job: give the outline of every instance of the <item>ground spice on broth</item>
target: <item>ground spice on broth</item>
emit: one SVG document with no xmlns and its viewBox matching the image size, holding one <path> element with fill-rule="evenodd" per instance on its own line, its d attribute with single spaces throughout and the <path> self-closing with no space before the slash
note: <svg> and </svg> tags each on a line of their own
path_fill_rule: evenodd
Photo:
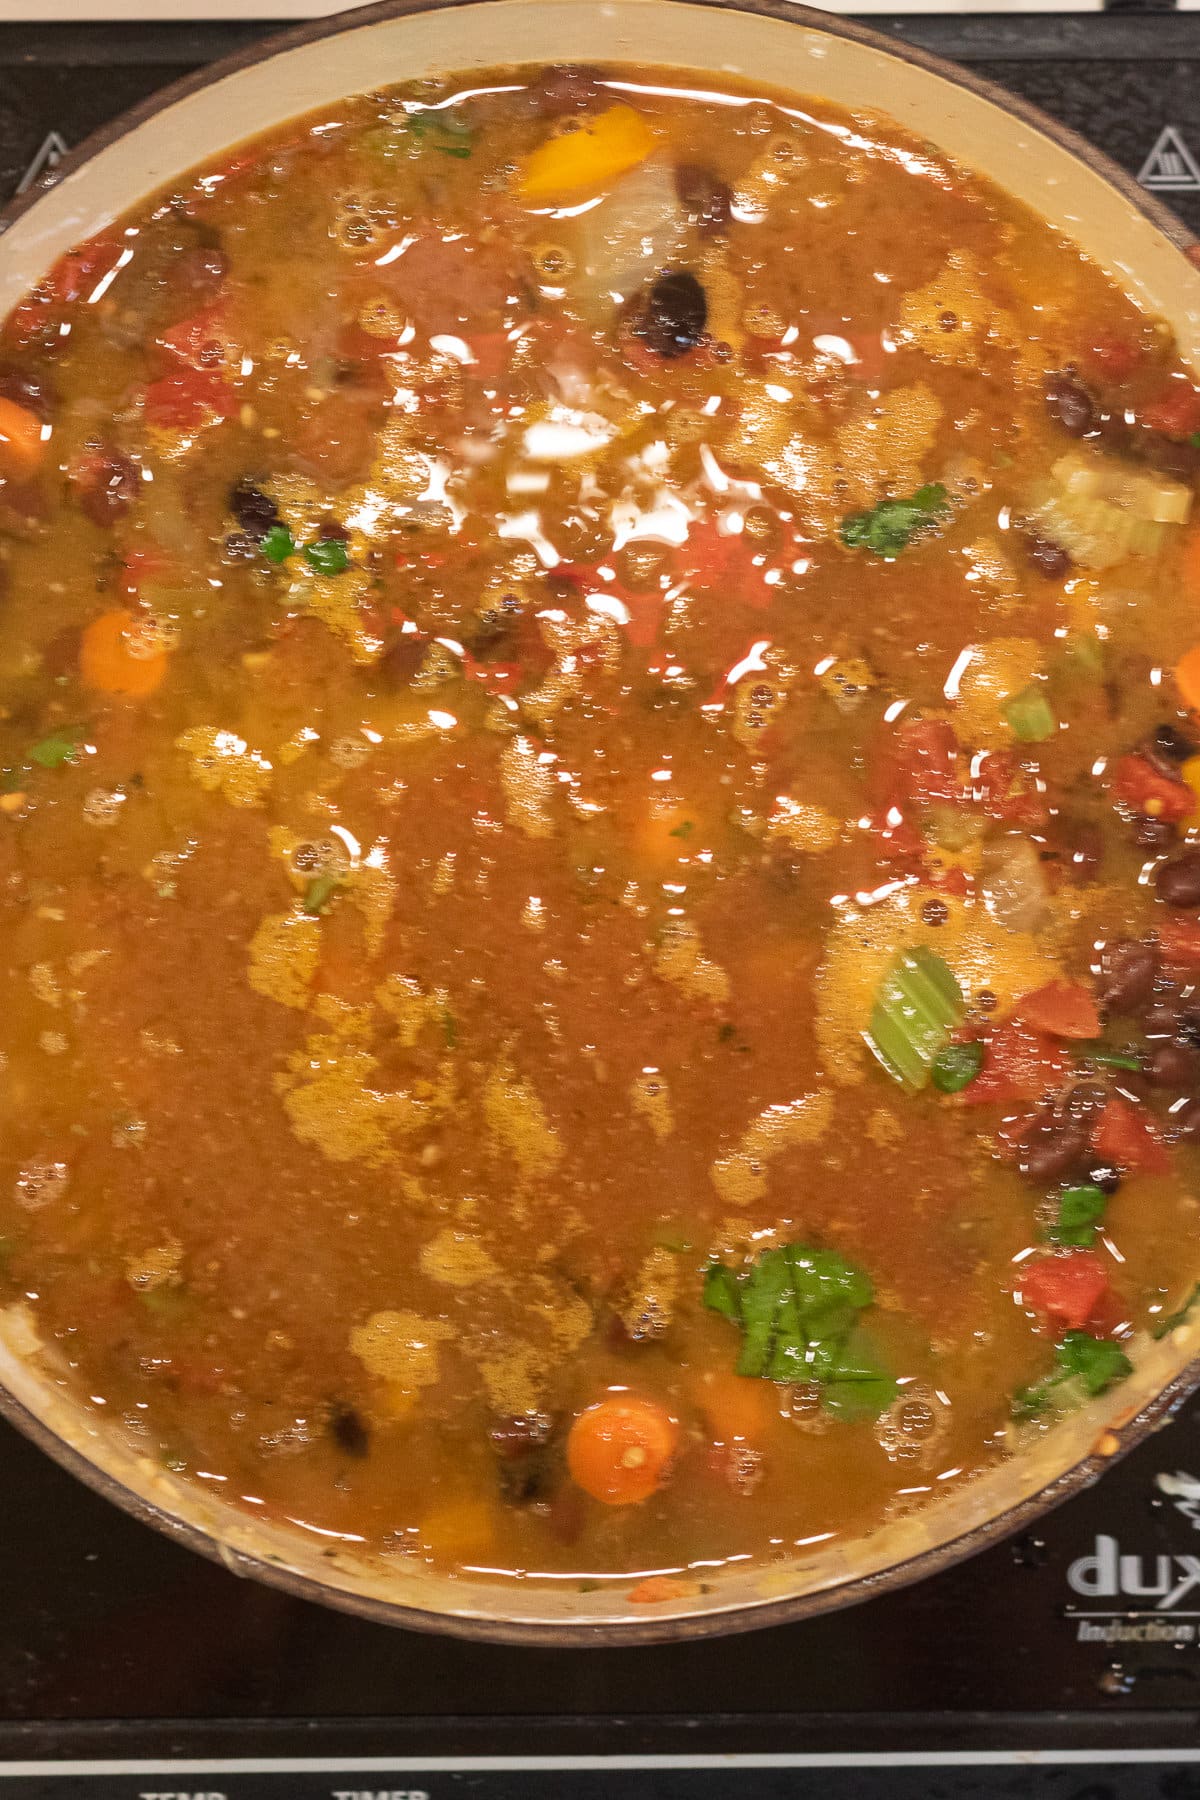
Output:
<svg viewBox="0 0 1200 1800">
<path fill-rule="evenodd" d="M 271 1515 L 444 1566 L 629 1580 L 849 1538 L 965 1479 L 1128 1370 L 1124 1344 L 1186 1305 L 1197 1270 L 1194 1135 L 1200 1127 L 1200 740 L 1190 601 L 1200 588 L 1200 538 L 1188 520 L 1200 461 L 1200 398 L 1169 336 L 1041 220 L 885 120 L 642 70 L 547 70 L 390 89 L 296 124 L 163 192 L 63 261 L 8 319 L 0 348 L 2 1167 L 3 1280 L 93 1406 L 165 1463 Z"/>
</svg>

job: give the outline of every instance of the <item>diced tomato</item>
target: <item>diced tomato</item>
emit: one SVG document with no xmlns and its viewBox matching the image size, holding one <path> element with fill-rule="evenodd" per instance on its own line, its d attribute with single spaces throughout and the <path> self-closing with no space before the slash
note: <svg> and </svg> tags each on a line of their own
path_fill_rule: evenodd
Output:
<svg viewBox="0 0 1200 1800">
<path fill-rule="evenodd" d="M 663 615 L 663 596 L 658 590 L 640 593 L 633 591 L 616 581 L 606 581 L 591 565 L 574 563 L 559 563 L 553 571 L 554 576 L 567 581 L 586 595 L 609 597 L 629 616 L 621 625 L 630 644 L 645 648 L 656 642 Z"/>
<path fill-rule="evenodd" d="M 878 762 L 873 786 L 883 806 L 945 804 L 961 800 L 965 796 L 957 778 L 958 741 L 951 725 L 943 720 L 905 720 L 894 731 Z"/>
<path fill-rule="evenodd" d="M 693 522 L 678 558 L 681 571 L 693 583 L 703 588 L 720 589 L 724 598 L 736 600 L 758 607 L 765 607 L 770 601 L 770 590 L 764 581 L 765 567 L 756 565 L 754 542 L 743 534 L 722 534 L 715 520 Z"/>
<path fill-rule="evenodd" d="M 1014 1102 L 1035 1099 L 1060 1083 L 1071 1067 L 1069 1058 L 1050 1035 L 1013 1017 L 1000 1024 L 991 1035 L 986 1047 L 985 1059 L 979 1075 L 962 1091 L 961 1100 L 970 1105 Z"/>
<path fill-rule="evenodd" d="M 1144 757 L 1132 753 L 1121 758 L 1115 766 L 1110 793 L 1114 802 L 1128 807 L 1135 812 L 1174 823 L 1186 817 L 1195 808 L 1196 796 L 1183 781 L 1160 772 Z"/>
<path fill-rule="evenodd" d="M 122 251 L 121 240 L 102 234 L 75 248 L 60 257 L 46 278 L 45 285 L 54 301 L 64 304 L 70 304 L 92 293 L 101 277 L 113 267 Z"/>
<path fill-rule="evenodd" d="M 1017 753 L 1011 750 L 990 752 L 980 760 L 971 783 L 971 795 L 989 817 L 995 820 L 1030 828 L 1042 822 L 1046 816 L 1045 801 L 1037 795 L 1021 766 Z"/>
<path fill-rule="evenodd" d="M 1189 383 L 1179 380 L 1172 381 L 1156 399 L 1142 406 L 1138 414 L 1141 423 L 1150 429 L 1178 439 L 1187 438 L 1200 429 L 1200 392 Z"/>
<path fill-rule="evenodd" d="M 1025 1304 L 1056 1328 L 1080 1330 L 1086 1328 L 1104 1302 L 1110 1286 L 1106 1268 L 1098 1253 L 1081 1249 L 1068 1255 L 1046 1257 L 1024 1266 L 1018 1278 L 1021 1296 Z"/>
<path fill-rule="evenodd" d="M 1111 381 L 1120 382 L 1127 378 L 1143 359 L 1143 348 L 1136 340 L 1124 335 L 1098 330 L 1092 334 L 1084 352 L 1086 360 Z"/>
<path fill-rule="evenodd" d="M 224 328 L 224 307 L 218 304 L 207 307 L 177 322 L 156 339 L 158 346 L 179 362 L 198 370 L 214 369 L 224 360 L 227 344 Z"/>
<path fill-rule="evenodd" d="M 915 827 L 908 823 L 899 809 L 891 808 L 884 812 L 870 814 L 866 826 L 867 831 L 881 840 L 880 854 L 903 860 L 920 859 L 926 848 L 925 841 Z"/>
<path fill-rule="evenodd" d="M 1130 1172 L 1164 1175 L 1170 1169 L 1170 1158 L 1151 1121 L 1144 1111 L 1118 1094 L 1109 1099 L 1092 1138 L 1093 1149 L 1102 1160 Z"/>
<path fill-rule="evenodd" d="M 1054 1037 L 1072 1039 L 1093 1039 L 1101 1033 L 1101 1022 L 1096 1003 L 1090 991 L 1081 984 L 1055 981 L 1036 990 L 1020 1000 L 1015 1016 L 1025 1023 Z"/>
<path fill-rule="evenodd" d="M 165 428 L 185 430 L 213 418 L 220 419 L 230 415 L 237 400 L 230 385 L 218 372 L 189 369 L 160 378 L 146 387 L 143 398 L 144 417 L 149 424 Z"/>
<path fill-rule="evenodd" d="M 1200 969 L 1200 921 L 1168 919 L 1159 926 L 1158 935 L 1162 959 L 1168 966 L 1190 970 Z"/>
</svg>

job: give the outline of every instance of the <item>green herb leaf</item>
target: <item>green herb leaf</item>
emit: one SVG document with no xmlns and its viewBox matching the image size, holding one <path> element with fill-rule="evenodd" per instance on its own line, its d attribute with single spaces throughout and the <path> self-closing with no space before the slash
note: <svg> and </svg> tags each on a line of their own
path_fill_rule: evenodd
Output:
<svg viewBox="0 0 1200 1800">
<path fill-rule="evenodd" d="M 1176 1311 L 1159 1321 L 1152 1333 L 1155 1340 L 1160 1340 L 1168 1335 L 1178 1326 L 1184 1323 L 1189 1317 L 1194 1306 L 1200 1298 L 1200 1283 L 1196 1283 L 1182 1304 Z"/>
<path fill-rule="evenodd" d="M 873 509 L 848 516 L 842 523 L 840 533 L 843 544 L 849 549 L 863 549 L 882 558 L 895 559 L 917 533 L 932 529 L 948 510 L 947 490 L 940 484 L 929 484 L 919 489 L 908 499 L 882 501 Z"/>
<path fill-rule="evenodd" d="M 869 1048 L 892 1077 L 916 1091 L 928 1085 L 936 1058 L 950 1045 L 952 1032 L 961 1024 L 965 1009 L 961 988 L 945 961 L 927 948 L 920 946 L 900 951 L 879 985 L 866 1039 Z"/>
<path fill-rule="evenodd" d="M 695 829 L 695 822 L 690 820 L 684 820 L 667 834 L 672 838 L 687 839 Z"/>
<path fill-rule="evenodd" d="M 275 524 L 267 531 L 262 540 L 261 545 L 262 552 L 271 563 L 280 564 L 296 552 L 297 545 L 290 531 L 285 525 Z"/>
<path fill-rule="evenodd" d="M 1107 1197 L 1101 1189 L 1093 1184 L 1083 1184 L 1065 1189 L 1060 1197 L 1058 1218 L 1049 1234 L 1055 1242 L 1064 1245 L 1088 1247 L 1093 1243 L 1097 1224 L 1103 1217 L 1107 1204 Z"/>
<path fill-rule="evenodd" d="M 334 874 L 326 874 L 315 878 L 306 885 L 303 902 L 304 909 L 308 914 L 317 915 L 325 911 L 331 898 L 342 885 L 342 878 Z"/>
<path fill-rule="evenodd" d="M 58 768 L 75 760 L 85 736 L 85 728 L 72 726 L 61 728 L 32 746 L 28 753 L 29 761 L 47 769 Z"/>
<path fill-rule="evenodd" d="M 1200 430 L 1189 435 L 1188 441 L 1191 446 L 1200 449 Z"/>
<path fill-rule="evenodd" d="M 320 540 L 308 545 L 304 549 L 305 560 L 316 572 L 326 575 L 332 575 L 344 572 L 349 565 L 348 547 L 343 540 L 335 538 Z"/>
<path fill-rule="evenodd" d="M 1078 1041 L 1072 1046 L 1080 1057 L 1100 1067 L 1106 1067 L 1131 1072 L 1140 1072 L 1142 1065 L 1142 1058 L 1133 1050 L 1110 1049 L 1102 1044 L 1093 1045 L 1085 1041 Z"/>
<path fill-rule="evenodd" d="M 408 114 L 405 121 L 406 128 L 423 146 L 427 145 L 441 153 L 461 159 L 469 157 L 472 152 L 473 130 L 469 123 L 451 110 L 435 109 L 422 109 Z"/>
<path fill-rule="evenodd" d="M 1001 709 L 1002 715 L 1018 740 L 1024 742 L 1041 742 L 1052 736 L 1057 729 L 1057 721 L 1047 698 L 1039 687 L 1032 684 L 1005 701 Z"/>
<path fill-rule="evenodd" d="M 950 1044 L 936 1056 L 931 1067 L 931 1077 L 933 1084 L 939 1091 L 949 1094 L 960 1092 L 972 1083 L 980 1071 L 984 1060 L 984 1046 L 976 1041 Z"/>
<path fill-rule="evenodd" d="M 456 1019 L 451 1011 L 444 1009 L 442 1013 L 442 1024 L 447 1047 L 451 1049 L 456 1047 L 458 1040 L 458 1028 Z"/>
<path fill-rule="evenodd" d="M 1031 1419 L 1045 1414 L 1067 1412 L 1132 1373 L 1132 1365 L 1120 1346 L 1108 1340 L 1099 1339 L 1081 1330 L 1070 1330 L 1055 1347 L 1055 1370 L 1040 1381 L 1018 1392 L 1013 1401 L 1013 1415 L 1019 1419 Z"/>
<path fill-rule="evenodd" d="M 782 1382 L 815 1382 L 822 1388 L 822 1403 L 845 1417 L 875 1417 L 894 1397 L 897 1387 L 858 1328 L 859 1315 L 874 1299 L 867 1274 L 834 1252 L 794 1243 L 764 1252 L 750 1269 L 739 1274 L 725 1264 L 711 1264 L 704 1274 L 703 1299 L 705 1306 L 740 1326 L 743 1340 L 735 1371 L 740 1375 Z"/>
</svg>

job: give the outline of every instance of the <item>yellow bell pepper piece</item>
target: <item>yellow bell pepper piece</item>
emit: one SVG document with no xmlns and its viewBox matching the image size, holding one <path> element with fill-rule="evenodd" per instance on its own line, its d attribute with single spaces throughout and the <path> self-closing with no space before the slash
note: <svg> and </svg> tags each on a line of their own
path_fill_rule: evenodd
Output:
<svg viewBox="0 0 1200 1800">
<path fill-rule="evenodd" d="M 658 137 L 645 118 L 627 104 L 617 104 L 573 128 L 550 136 L 526 158 L 515 188 L 522 199 L 538 204 L 578 195 L 582 190 L 599 189 L 645 160 L 658 145 Z"/>
<path fill-rule="evenodd" d="M 1187 759 L 1181 766 L 1181 774 L 1185 783 L 1193 792 L 1196 797 L 1196 803 L 1183 822 L 1188 828 L 1200 822 L 1200 754 Z"/>
</svg>

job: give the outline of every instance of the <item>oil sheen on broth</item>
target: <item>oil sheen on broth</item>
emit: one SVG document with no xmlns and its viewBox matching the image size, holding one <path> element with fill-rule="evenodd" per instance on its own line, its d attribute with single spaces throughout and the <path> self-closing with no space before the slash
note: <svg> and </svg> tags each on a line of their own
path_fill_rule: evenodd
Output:
<svg viewBox="0 0 1200 1800">
<path fill-rule="evenodd" d="M 885 120 L 640 70 L 519 70 L 355 99 L 197 172 L 64 259 L 8 319 L 0 346 L 2 1278 L 81 1397 L 166 1466 L 333 1540 L 454 1567 L 614 1581 L 647 1606 L 687 1594 L 718 1565 L 857 1535 L 963 1481 L 1128 1372 L 1128 1352 L 1187 1304 L 1197 1270 L 1194 1134 L 1200 1129 L 1200 763 L 1192 733 L 1200 399 L 1163 328 L 1034 215 Z"/>
</svg>

